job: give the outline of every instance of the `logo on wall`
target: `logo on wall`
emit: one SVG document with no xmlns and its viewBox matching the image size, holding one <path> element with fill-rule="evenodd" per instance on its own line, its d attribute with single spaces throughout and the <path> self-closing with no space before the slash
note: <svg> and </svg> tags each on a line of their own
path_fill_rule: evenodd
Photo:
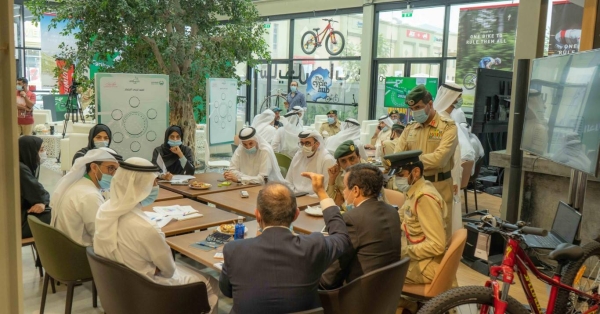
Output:
<svg viewBox="0 0 600 314">
<path fill-rule="evenodd" d="M 332 83 L 329 70 L 320 67 L 315 70 L 311 72 L 308 78 L 307 82 L 307 86 L 306 93 L 311 96 L 312 101 L 316 101 L 319 99 L 326 99 L 331 87 Z"/>
</svg>

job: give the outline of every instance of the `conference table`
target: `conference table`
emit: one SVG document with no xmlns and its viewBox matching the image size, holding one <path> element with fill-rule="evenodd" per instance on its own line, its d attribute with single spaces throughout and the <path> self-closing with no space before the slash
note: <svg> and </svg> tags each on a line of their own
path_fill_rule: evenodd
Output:
<svg viewBox="0 0 600 314">
<path fill-rule="evenodd" d="M 195 198 L 203 202 L 215 204 L 217 208 L 230 210 L 243 215 L 254 216 L 254 210 L 256 209 L 258 194 L 263 187 L 261 186 L 245 186 L 243 189 L 226 191 L 219 193 L 206 194 L 198 196 Z M 300 209 L 319 204 L 319 200 L 315 197 L 306 196 L 296 197 L 297 205 Z M 249 197 L 245 198 L 241 198 L 241 191 L 248 191 Z"/>
<path fill-rule="evenodd" d="M 179 199 L 183 199 L 183 195 L 177 193 L 161 188 L 159 188 L 159 193 L 157 199 L 154 201 L 156 202 L 172 200 Z"/>
<path fill-rule="evenodd" d="M 243 185 L 239 183 L 231 183 L 231 185 L 219 187 L 218 184 L 221 183 L 220 181 L 224 180 L 223 174 L 219 173 L 202 173 L 200 174 L 195 174 L 196 179 L 195 180 L 200 182 L 207 183 L 212 185 L 209 189 L 203 190 L 198 190 L 190 188 L 187 184 L 185 185 L 173 185 L 168 182 L 163 182 L 159 181 L 159 185 L 160 187 L 171 191 L 189 198 L 195 198 L 199 196 L 209 194 L 226 192 L 236 190 L 245 189 L 249 187 L 258 186 L 256 185 Z"/>
<path fill-rule="evenodd" d="M 181 221 L 172 221 L 162 228 L 162 230 L 165 234 L 168 237 L 195 231 L 197 230 L 201 230 L 227 223 L 231 223 L 237 219 L 238 215 L 205 205 L 201 203 L 190 199 L 180 198 L 181 199 L 157 202 L 142 208 L 145 211 L 153 212 L 153 207 L 160 206 L 170 206 L 175 205 L 186 206 L 190 206 L 204 216 Z"/>
</svg>

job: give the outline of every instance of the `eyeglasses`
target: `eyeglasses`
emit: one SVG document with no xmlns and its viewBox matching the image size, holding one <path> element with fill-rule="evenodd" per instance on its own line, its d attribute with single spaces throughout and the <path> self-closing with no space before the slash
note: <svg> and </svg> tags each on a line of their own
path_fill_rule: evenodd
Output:
<svg viewBox="0 0 600 314">
<path fill-rule="evenodd" d="M 107 169 L 109 174 L 111 174 L 111 175 L 115 173 L 118 168 L 118 167 L 113 166 L 109 166 L 105 168 Z"/>
<path fill-rule="evenodd" d="M 308 141 L 306 142 L 299 142 L 298 145 L 300 147 L 312 147 L 315 143 Z"/>
</svg>

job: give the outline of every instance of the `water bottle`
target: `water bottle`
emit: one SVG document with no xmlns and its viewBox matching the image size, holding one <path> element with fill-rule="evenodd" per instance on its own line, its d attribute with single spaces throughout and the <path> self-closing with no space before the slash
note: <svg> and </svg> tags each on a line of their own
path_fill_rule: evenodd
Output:
<svg viewBox="0 0 600 314">
<path fill-rule="evenodd" d="M 240 216 L 238 216 L 237 222 L 235 226 L 234 236 L 234 240 L 244 239 L 245 229 L 245 227 L 243 223 L 244 217 Z"/>
</svg>

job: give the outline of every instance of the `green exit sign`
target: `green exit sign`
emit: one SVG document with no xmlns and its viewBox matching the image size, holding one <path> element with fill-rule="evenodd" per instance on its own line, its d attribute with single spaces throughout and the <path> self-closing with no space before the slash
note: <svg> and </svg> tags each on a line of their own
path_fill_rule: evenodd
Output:
<svg viewBox="0 0 600 314">
<path fill-rule="evenodd" d="M 271 24 L 269 23 L 265 23 L 264 25 L 263 23 L 263 28 L 268 29 L 272 28 L 271 27 Z"/>
<path fill-rule="evenodd" d="M 413 11 L 411 10 L 409 11 L 402 11 L 402 16 L 403 18 L 407 17 L 406 18 L 414 16 L 413 15 Z"/>
</svg>

